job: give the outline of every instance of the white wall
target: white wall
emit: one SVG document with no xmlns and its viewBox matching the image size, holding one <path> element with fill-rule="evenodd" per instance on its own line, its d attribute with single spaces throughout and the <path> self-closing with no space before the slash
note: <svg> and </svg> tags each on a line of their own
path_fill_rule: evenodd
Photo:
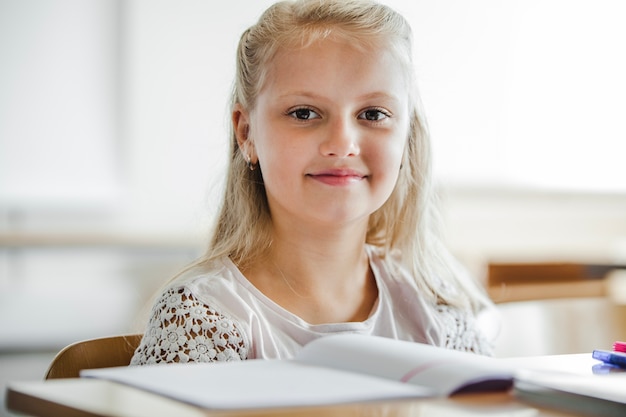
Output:
<svg viewBox="0 0 626 417">
<path fill-rule="evenodd" d="M 116 103 L 117 98 L 116 35 L 116 3 L 99 0 L 88 2 L 73 0 L 1 0 L 0 5 L 0 139 L 0 210 L 15 208 L 94 207 L 111 202 L 115 197 L 118 181 L 115 157 L 117 144 Z"/>
</svg>

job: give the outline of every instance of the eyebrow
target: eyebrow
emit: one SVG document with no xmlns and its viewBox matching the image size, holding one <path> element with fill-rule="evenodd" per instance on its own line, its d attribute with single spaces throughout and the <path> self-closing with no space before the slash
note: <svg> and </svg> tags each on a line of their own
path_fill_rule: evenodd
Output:
<svg viewBox="0 0 626 417">
<path fill-rule="evenodd" d="M 381 92 L 374 92 L 365 94 L 357 98 L 364 100 L 367 99 L 389 99 L 395 101 L 400 101 L 399 98 L 394 95 L 385 92 L 379 91 Z"/>
<path fill-rule="evenodd" d="M 382 91 L 374 91 L 376 92 L 367 93 L 363 95 L 357 97 L 358 100 L 379 99 L 384 99 L 391 100 L 397 102 L 401 101 L 399 98 L 395 96 Z M 317 94 L 313 92 L 307 91 L 289 91 L 285 93 L 278 97 L 283 98 L 294 96 L 308 97 L 314 99 L 326 99 L 326 97 Z"/>
</svg>

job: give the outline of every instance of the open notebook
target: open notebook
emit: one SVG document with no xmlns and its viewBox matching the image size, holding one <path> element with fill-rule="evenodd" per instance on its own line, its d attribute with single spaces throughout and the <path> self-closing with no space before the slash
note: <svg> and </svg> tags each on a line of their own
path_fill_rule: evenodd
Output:
<svg viewBox="0 0 626 417">
<path fill-rule="evenodd" d="M 447 396 L 463 392 L 494 390 L 506 390 L 512 386 L 513 372 L 502 361 L 469 353 L 460 352 L 428 345 L 377 337 L 354 335 L 337 335 L 320 338 L 305 346 L 296 358 L 289 360 L 249 360 L 240 362 L 158 365 L 87 370 L 81 372 L 82 377 L 102 378 L 130 385 L 209 409 L 236 409 L 333 404 L 361 401 Z"/>
</svg>

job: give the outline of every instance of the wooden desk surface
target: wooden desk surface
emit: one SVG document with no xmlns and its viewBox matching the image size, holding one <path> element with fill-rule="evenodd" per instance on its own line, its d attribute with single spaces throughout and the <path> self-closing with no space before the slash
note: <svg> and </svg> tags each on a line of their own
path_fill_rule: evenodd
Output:
<svg viewBox="0 0 626 417">
<path fill-rule="evenodd" d="M 141 390 L 104 380 L 75 378 L 30 382 L 17 382 L 9 384 L 7 391 L 6 406 L 10 411 L 32 416 L 44 417 L 61 415 L 70 417 L 87 416 L 131 417 L 148 416 L 153 417 L 166 416 L 189 417 L 209 416 L 216 417 L 263 417 L 276 416 L 313 417 L 319 416 L 364 417 L 386 417 L 445 416 L 474 417 L 488 415 L 492 417 L 504 416 L 511 417 L 564 417 L 573 415 L 534 407 L 521 403 L 508 393 L 473 394 L 446 398 L 378 402 L 295 408 L 233 411 L 213 411 L 199 408 Z"/>
</svg>

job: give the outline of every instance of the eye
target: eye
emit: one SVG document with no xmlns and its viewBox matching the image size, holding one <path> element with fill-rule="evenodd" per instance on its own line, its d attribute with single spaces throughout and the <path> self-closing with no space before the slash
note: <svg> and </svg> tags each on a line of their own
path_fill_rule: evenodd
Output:
<svg viewBox="0 0 626 417">
<path fill-rule="evenodd" d="M 367 109 L 358 115 L 358 119 L 370 121 L 381 121 L 389 117 L 391 117 L 390 113 L 381 109 Z"/>
<path fill-rule="evenodd" d="M 314 111 L 308 108 L 297 108 L 297 109 L 289 111 L 287 114 L 292 117 L 299 120 L 308 120 L 320 118 L 320 115 Z"/>
</svg>

